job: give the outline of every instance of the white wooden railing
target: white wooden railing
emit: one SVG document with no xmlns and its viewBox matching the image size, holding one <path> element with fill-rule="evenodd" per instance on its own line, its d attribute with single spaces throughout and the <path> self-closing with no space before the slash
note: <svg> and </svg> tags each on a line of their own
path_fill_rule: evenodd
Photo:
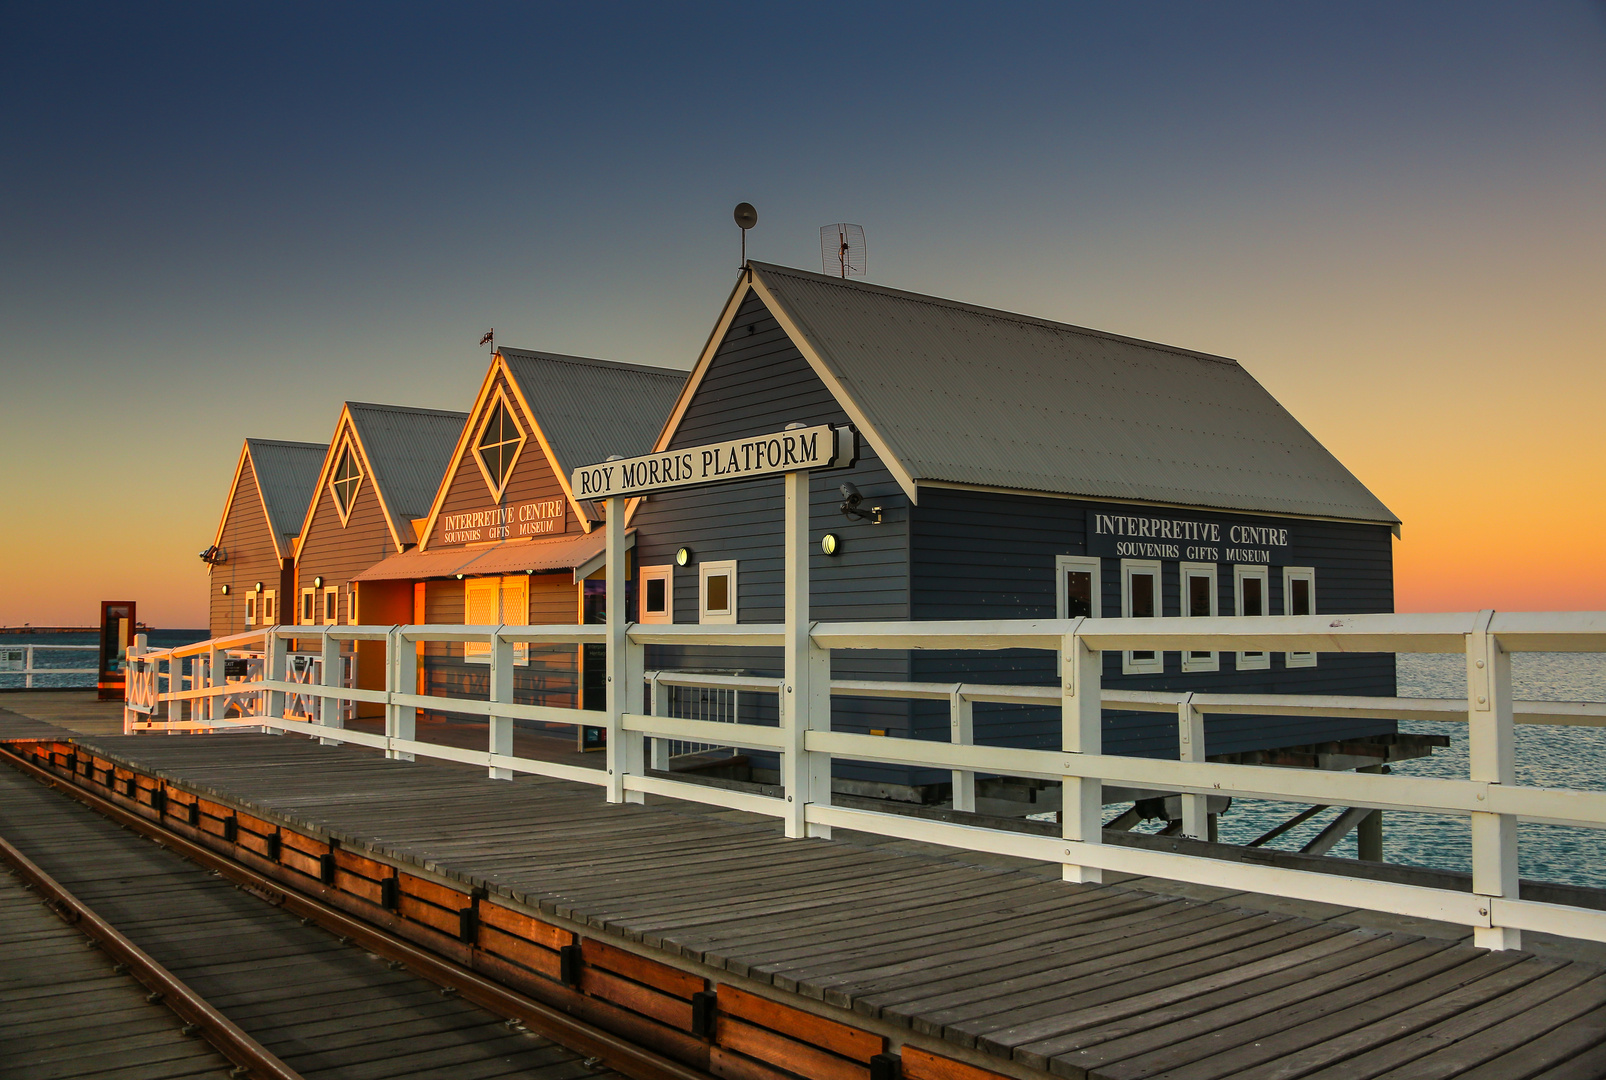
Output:
<svg viewBox="0 0 1606 1080">
<path fill-rule="evenodd" d="M 278 627 L 130 658 L 128 730 L 230 727 L 208 704 L 228 694 L 265 693 L 266 712 L 241 723 L 374 747 L 397 759 L 424 756 L 479 765 L 501 779 L 520 771 L 602 786 L 611 802 L 640 802 L 647 793 L 777 816 L 790 836 L 828 836 L 835 827 L 1062 864 L 1067 881 L 1098 881 L 1105 870 L 1146 875 L 1312 901 L 1338 903 L 1472 926 L 1478 945 L 1517 948 L 1524 928 L 1606 942 L 1606 911 L 1520 899 L 1517 887 L 1517 821 L 1606 829 L 1606 793 L 1517 785 L 1514 770 L 1515 723 L 1606 726 L 1606 704 L 1513 701 L 1510 658 L 1516 652 L 1606 652 L 1606 613 L 1483 613 L 1467 614 L 966 622 L 814 623 L 798 634 L 786 625 L 734 625 Z M 1206 797 L 1223 796 L 1469 817 L 1472 837 L 1472 892 L 1339 876 L 1101 843 L 1102 784 L 1180 792 L 1186 834 L 1203 839 Z M 1466 656 L 1469 691 L 1466 700 L 1139 692 L 1103 687 L 1102 652 L 1122 650 L 1453 653 Z M 1202 718 L 1209 713 L 1454 720 L 1469 724 L 1469 772 L 1464 779 L 1322 771 L 1206 762 Z M 1054 781 L 1062 785 L 1061 838 L 831 805 L 831 761 L 837 758 L 952 771 L 957 809 L 973 808 L 975 773 Z M 650 683 L 721 686 L 778 696 L 778 727 L 670 717 L 647 712 L 644 650 L 648 645 L 784 649 L 787 675 L 778 679 L 657 672 Z M 1025 648 L 1057 652 L 1060 687 L 830 680 L 831 654 L 851 650 L 982 651 Z M 623 645 L 609 659 L 610 707 L 606 714 L 513 702 L 514 645 L 604 642 L 612 632 Z M 668 739 L 778 751 L 783 794 L 776 797 L 649 773 L 646 740 Z M 949 743 L 832 731 L 831 696 L 948 699 L 952 721 Z M 415 693 L 419 642 L 489 642 L 491 684 L 485 701 Z M 969 709 L 976 701 L 1058 706 L 1062 717 L 1061 751 L 973 745 Z M 288 642 L 318 640 L 326 673 L 351 642 L 385 641 L 385 690 L 308 685 L 285 680 Z M 518 719 L 608 727 L 608 755 L 602 770 L 513 755 L 513 722 Z M 1175 761 L 1102 754 L 1101 711 L 1107 709 L 1176 713 L 1182 758 Z M 486 716 L 487 749 L 467 750 L 417 740 L 417 709 Z M 267 678 L 226 684 L 214 677 L 228 648 L 261 648 Z M 339 706 L 352 701 L 384 706 L 384 734 L 344 730 Z M 318 698 L 321 716 L 311 721 L 285 716 L 285 694 Z M 187 657 L 197 669 L 188 680 L 181 669 Z"/>
<path fill-rule="evenodd" d="M 82 644 L 72 645 L 36 644 L 0 645 L 0 675 L 21 675 L 24 689 L 36 688 L 35 677 L 43 675 L 77 675 L 88 676 L 86 687 L 93 688 L 97 680 L 98 668 L 93 662 L 87 667 L 43 667 L 38 665 L 37 652 L 88 652 L 92 654 L 99 652 L 99 646 Z"/>
</svg>

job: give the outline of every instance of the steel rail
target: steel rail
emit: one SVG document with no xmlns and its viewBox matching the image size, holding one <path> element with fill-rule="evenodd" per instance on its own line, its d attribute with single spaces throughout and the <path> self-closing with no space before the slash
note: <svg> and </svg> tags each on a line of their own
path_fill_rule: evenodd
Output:
<svg viewBox="0 0 1606 1080">
<path fill-rule="evenodd" d="M 202 1036 L 247 1075 L 264 1080 L 302 1080 L 302 1076 L 278 1058 L 71 893 L 8 841 L 0 836 L 0 856 L 41 893 L 56 913 L 95 943 L 151 992 L 150 1001 L 162 1003 L 188 1023 L 198 1027 Z"/>
<path fill-rule="evenodd" d="M 0 754 L 17 769 L 200 865 L 245 888 L 274 905 L 312 921 L 335 934 L 348 937 L 377 956 L 402 963 L 414 973 L 490 1011 L 520 1022 L 528 1029 L 574 1051 L 595 1058 L 634 1080 L 711 1080 L 709 1075 L 632 1043 L 616 1035 L 499 984 L 463 966 L 428 951 L 309 896 L 287 889 L 279 882 L 135 814 L 89 790 L 67 782 L 14 752 Z M 283 1080 L 297 1077 L 286 1072 Z"/>
</svg>

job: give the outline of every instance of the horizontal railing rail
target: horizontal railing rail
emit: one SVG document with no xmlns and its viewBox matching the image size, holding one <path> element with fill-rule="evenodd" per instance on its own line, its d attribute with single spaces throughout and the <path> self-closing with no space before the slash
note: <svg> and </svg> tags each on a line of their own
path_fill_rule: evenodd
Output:
<svg viewBox="0 0 1606 1080">
<path fill-rule="evenodd" d="M 1300 617 L 845 623 L 700 625 L 468 626 L 277 626 L 170 650 L 135 650 L 131 660 L 129 730 L 196 730 L 251 726 L 374 747 L 398 759 L 425 756 L 477 765 L 499 778 L 528 772 L 605 787 L 609 801 L 638 801 L 648 793 L 780 817 L 789 835 L 827 835 L 835 827 L 1061 863 L 1069 880 L 1097 880 L 1103 871 L 1135 873 L 1462 922 L 1489 948 L 1515 947 L 1522 929 L 1541 928 L 1606 942 L 1606 912 L 1521 900 L 1516 887 L 1517 821 L 1606 829 L 1606 793 L 1517 784 L 1514 765 L 1515 724 L 1606 726 L 1606 702 L 1514 701 L 1509 656 L 1519 652 L 1606 652 L 1606 613 L 1478 613 L 1429 615 L 1329 615 Z M 1105 785 L 1181 796 L 1184 834 L 1203 839 L 1207 798 L 1218 796 L 1453 816 L 1471 819 L 1473 892 L 1460 893 L 1101 843 L 1101 788 Z M 1103 651 L 1200 651 L 1457 653 L 1467 658 L 1466 699 L 1135 691 L 1103 685 Z M 1277 715 L 1455 721 L 1469 726 L 1469 769 L 1464 778 L 1300 769 L 1206 761 L 1203 720 L 1206 715 Z M 985 774 L 1061 785 L 1060 838 L 831 804 L 831 765 L 837 759 L 951 773 L 955 810 L 975 810 L 975 776 Z M 864 650 L 979 652 L 1019 649 L 1053 652 L 1061 681 L 1057 686 L 830 678 L 832 652 Z M 608 645 L 610 702 L 604 712 L 513 701 L 516 645 Z M 779 755 L 781 795 L 701 783 L 648 766 L 647 739 L 736 747 Z M 832 730 L 831 698 L 948 701 L 951 737 L 947 742 Z M 609 751 L 605 769 L 518 757 L 511 752 L 515 720 L 606 728 Z M 447 697 L 418 691 L 419 645 L 473 643 L 489 647 L 489 688 L 482 698 Z M 1058 708 L 1062 747 L 1042 749 L 975 744 L 973 708 L 978 703 Z M 1178 761 L 1103 754 L 1100 730 L 1104 712 L 1174 713 L 1178 727 Z M 761 667 L 786 654 L 782 676 L 646 669 L 648 646 L 764 649 Z M 654 703 L 662 686 L 774 695 L 779 723 L 753 723 L 735 706 L 713 719 L 672 716 Z M 442 746 L 415 737 L 419 710 L 486 718 L 484 750 Z M 366 641 L 384 641 L 383 687 L 342 685 L 330 660 Z M 344 728 L 340 708 L 357 702 L 384 708 L 383 734 Z M 321 682 L 296 681 L 286 675 L 290 643 L 322 656 Z M 231 680 L 224 675 L 229 650 L 259 649 L 261 677 Z M 234 719 L 218 715 L 217 702 L 258 694 L 261 711 Z M 285 715 L 290 696 L 316 706 L 314 719 Z M 150 718 L 165 703 L 167 719 Z"/>
</svg>

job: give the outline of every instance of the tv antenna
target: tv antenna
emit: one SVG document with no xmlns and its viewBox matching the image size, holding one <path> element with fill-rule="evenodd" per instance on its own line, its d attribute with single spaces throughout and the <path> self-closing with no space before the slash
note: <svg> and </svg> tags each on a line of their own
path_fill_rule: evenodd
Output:
<svg viewBox="0 0 1606 1080">
<path fill-rule="evenodd" d="M 756 226 L 758 219 L 756 208 L 748 202 L 741 202 L 734 208 L 734 219 L 741 231 L 741 267 L 746 268 L 745 247 L 745 237 L 748 230 Z"/>
<path fill-rule="evenodd" d="M 859 224 L 839 223 L 821 227 L 821 244 L 823 272 L 828 275 L 835 275 L 845 278 L 852 276 L 864 276 L 867 271 L 867 247 L 863 228 Z"/>
</svg>

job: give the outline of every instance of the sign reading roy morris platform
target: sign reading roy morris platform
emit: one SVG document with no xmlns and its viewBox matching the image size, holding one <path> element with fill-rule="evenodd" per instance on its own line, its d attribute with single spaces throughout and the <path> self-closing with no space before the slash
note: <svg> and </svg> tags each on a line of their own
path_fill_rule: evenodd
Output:
<svg viewBox="0 0 1606 1080">
<path fill-rule="evenodd" d="M 631 458 L 608 461 L 576 469 L 571 478 L 573 493 L 579 499 L 598 499 L 620 496 L 636 496 L 669 489 L 749 479 L 803 470 L 850 467 L 857 458 L 857 434 L 851 426 L 819 425 Z"/>
<path fill-rule="evenodd" d="M 1285 565 L 1292 548 L 1289 528 L 1256 523 L 1163 516 L 1146 513 L 1124 513 L 1089 510 L 1087 516 L 1087 550 L 1089 555 L 1126 558 L 1273 565 Z"/>
</svg>

